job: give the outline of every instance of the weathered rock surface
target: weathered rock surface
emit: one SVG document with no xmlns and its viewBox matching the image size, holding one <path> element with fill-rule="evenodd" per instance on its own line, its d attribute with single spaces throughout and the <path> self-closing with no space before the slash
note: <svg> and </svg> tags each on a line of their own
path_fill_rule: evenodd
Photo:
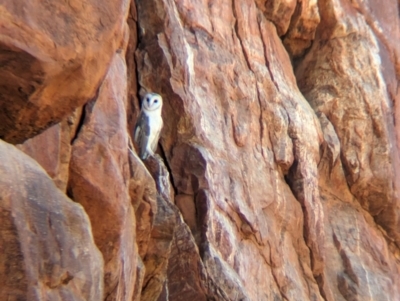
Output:
<svg viewBox="0 0 400 301">
<path fill-rule="evenodd" d="M 38 163 L 14 147 L 0 140 L 0 300 L 30 300 L 34 301 L 51 300 L 89 300 L 96 301 L 101 299 L 103 294 L 103 259 L 93 240 L 90 223 L 87 215 L 81 206 L 68 199 L 55 185 Z"/>
<path fill-rule="evenodd" d="M 139 82 L 147 91 L 157 89 L 166 97 L 165 114 L 166 126 L 162 141 L 178 195 L 187 195 L 186 202 L 192 202 L 197 214 L 197 224 L 194 234 L 198 241 L 202 260 L 208 275 L 207 284 L 211 294 L 218 300 L 263 300 L 298 297 L 320 299 L 318 287 L 311 273 L 310 255 L 303 239 L 303 218 L 305 217 L 307 241 L 313 254 L 314 272 L 319 276 L 324 262 L 321 247 L 323 236 L 322 206 L 319 199 L 317 173 L 317 161 L 319 157 L 319 141 L 322 137 L 317 120 L 311 108 L 297 89 L 289 59 L 272 24 L 258 14 L 254 1 L 236 2 L 228 8 L 221 3 L 215 3 L 210 15 L 203 15 L 182 20 L 186 8 L 184 4 L 158 1 L 149 1 L 138 6 L 139 24 L 144 29 L 138 52 Z M 296 168 L 290 173 L 294 183 L 294 189 L 305 208 L 306 216 L 283 179 L 283 169 L 286 173 L 294 160 Z M 159 12 L 149 23 L 149 12 Z M 295 282 L 295 278 L 301 278 L 303 282 Z M 224 7 L 224 14 L 217 13 Z"/>
<path fill-rule="evenodd" d="M 158 300 L 177 300 L 175 301 L 191 300 L 196 301 L 212 299 L 212 294 L 208 294 L 207 281 L 207 275 L 199 253 L 199 250 L 193 237 L 190 229 L 183 219 L 180 216 L 177 221 L 177 227 L 173 237 L 171 253 L 168 263 L 168 270 L 167 279 L 164 284 L 164 288 Z"/>
<path fill-rule="evenodd" d="M 104 280 L 105 300 L 131 300 L 133 295 L 136 272 L 133 268 L 137 265 L 138 255 L 135 244 L 135 223 L 134 214 L 127 187 L 130 176 L 128 157 L 128 140 L 125 105 L 126 97 L 126 65 L 122 54 L 116 54 L 113 60 L 107 75 L 100 89 L 98 98 L 90 102 L 83 108 L 82 125 L 72 145 L 68 191 L 73 199 L 83 205 L 90 218 L 95 241 L 103 255 L 105 264 L 104 269 L 105 276 Z"/>
<path fill-rule="evenodd" d="M 168 262 L 171 252 L 171 246 L 173 241 L 176 225 L 178 215 L 178 211 L 173 204 L 173 191 L 170 183 L 169 174 L 161 158 L 157 156 L 144 161 L 146 166 L 157 184 L 157 207 L 150 235 L 146 254 L 142 257 L 145 268 L 145 273 L 142 286 L 141 296 L 140 300 L 152 300 L 156 301 L 161 293 L 166 281 L 167 275 Z"/>
<path fill-rule="evenodd" d="M 398 90 L 392 86 L 399 78 L 395 68 L 398 63 L 399 45 L 392 42 L 390 36 L 399 37 L 400 26 L 397 3 L 390 0 L 385 8 L 379 7 L 373 1 L 369 3 L 346 5 L 344 1 L 328 1 L 319 3 L 321 19 L 313 45 L 296 70 L 299 87 L 318 115 L 324 116 L 321 122 L 325 137 L 324 156 L 319 169 L 320 193 L 323 200 L 327 235 L 325 245 L 331 257 L 326 263 L 327 278 L 324 283 L 324 290 L 327 300 L 400 300 L 398 255 L 400 222 L 399 197 L 400 179 L 398 175 L 399 157 L 399 150 L 396 146 L 396 133 L 393 107 Z"/>
<path fill-rule="evenodd" d="M 385 1 L 311 0 L 226 0 L 204 1 L 182 0 L 131 1 L 129 12 L 125 1 L 97 4 L 95 11 L 88 0 L 76 14 L 72 2 L 44 9 L 45 13 L 59 9 L 51 24 L 60 24 L 47 32 L 48 25 L 33 18 L 27 26 L 25 10 L 32 4 L 10 3 L 0 4 L 5 17 L 1 22 L 6 33 L 0 36 L 0 57 L 11 63 L 0 66 L 3 93 L 0 99 L 1 112 L 8 116 L 0 132 L 6 140 L 18 143 L 52 124 L 58 123 L 17 147 L 42 165 L 59 189 L 40 170 L 40 178 L 24 176 L 24 169 L 14 168 L 10 179 L 0 177 L 0 183 L 8 183 L 6 197 L 17 196 L 20 202 L 33 201 L 22 197 L 16 187 L 35 187 L 35 192 L 45 193 L 49 184 L 58 196 L 64 193 L 83 206 L 89 217 L 92 231 L 79 206 L 61 196 L 59 207 L 46 203 L 48 215 L 65 222 L 65 227 L 53 230 L 54 237 L 63 237 L 67 248 L 90 246 L 85 256 L 98 256 L 99 262 L 76 256 L 67 275 L 63 269 L 53 272 L 54 283 L 40 293 L 59 293 L 59 282 L 67 292 L 86 300 L 194 300 L 328 300 L 400 300 L 399 137 L 398 120 L 400 116 L 400 29 L 399 4 L 394 0 Z M 6 281 L 3 287 L 23 300 L 27 300 L 31 276 L 23 263 L 29 263 L 23 249 L 30 241 L 18 232 L 22 226 L 31 225 L 30 211 L 17 220 L 6 209 L 3 219 L 9 221 L 0 236 L 11 243 L 0 246 L 0 281 Z M 143 162 L 137 157 L 130 139 L 139 109 L 138 94 L 153 91 L 162 94 L 164 126 L 157 157 Z M 3 39 L 18 23 L 32 34 L 24 45 L 13 46 L 20 36 Z M 16 149 L 3 143 L 19 160 L 17 166 L 33 165 L 32 161 Z M 82 216 L 71 231 L 70 215 L 58 208 L 73 208 Z M 40 74 L 40 88 L 28 94 L 20 79 L 28 84 Z M 38 258 L 36 263 L 45 265 L 54 258 L 46 255 Z M 57 254 L 57 248 L 42 238 L 50 254 Z M 5 205 L 19 213 L 23 208 L 16 202 Z M 91 240 L 91 232 L 104 260 L 104 265 Z M 97 35 L 89 44 L 82 32 Z M 45 41 L 54 41 L 56 46 L 50 53 Z M 61 16 L 75 16 L 76 22 L 68 23 Z M 86 26 L 80 27 L 82 16 L 88 18 Z M 26 65 L 29 52 L 30 69 L 16 67 Z M 9 72 L 14 66 L 18 70 L 13 78 Z M 72 271 L 84 275 L 70 279 Z"/>
<path fill-rule="evenodd" d="M 393 144 L 396 140 L 393 123 L 390 118 L 393 113 L 385 82 L 397 82 L 394 71 L 385 78 L 377 57 L 396 64 L 396 46 L 380 52 L 376 40 L 379 32 L 362 12 L 373 11 L 371 7 L 337 1 L 305 1 L 297 4 L 289 1 L 219 1 L 207 6 L 204 2 L 155 1 L 138 4 L 138 21 L 141 28 L 137 55 L 140 85 L 146 90 L 160 91 L 166 100 L 164 115 L 166 124 L 161 142 L 171 169 L 175 187 L 177 191 L 176 202 L 198 245 L 205 270 L 209 297 L 221 300 L 332 300 L 379 299 L 381 292 L 387 292 L 388 300 L 397 298 L 397 247 L 391 241 L 396 241 L 398 226 L 397 178 L 395 170 L 399 156 Z M 278 35 L 284 35 L 283 41 L 290 55 L 297 58 L 296 80 L 291 62 Z M 169 296 L 184 290 L 178 286 L 168 286 Z M 398 16 L 378 22 L 398 22 Z M 387 26 L 398 37 L 398 28 Z M 378 248 L 371 242 L 375 239 L 381 242 Z M 394 44 L 383 41 L 386 48 Z M 382 264 L 373 264 L 372 257 Z M 393 12 L 399 11 L 393 2 Z M 390 282 L 395 287 L 386 290 Z M 307 57 L 300 57 L 307 50 Z"/>
<path fill-rule="evenodd" d="M 71 141 L 75 138 L 76 132 L 82 112 L 82 108 L 78 108 L 74 113 L 60 123 L 53 126 L 44 132 L 32 138 L 27 140 L 22 144 L 16 146 L 21 150 L 37 161 L 53 179 L 58 188 L 65 193 L 66 191 L 69 173 L 69 164 L 71 156 Z"/>
<path fill-rule="evenodd" d="M 39 133 L 50 125 L 54 124 L 73 112 L 75 108 L 95 97 L 98 88 L 105 75 L 114 52 L 120 47 L 124 36 L 124 30 L 129 0 L 110 1 L 61 1 L 49 2 L 37 1 L 1 0 L 0 5 L 0 84 L 0 118 L 2 122 L 0 126 L 0 138 L 13 143 L 19 143 Z"/>
</svg>

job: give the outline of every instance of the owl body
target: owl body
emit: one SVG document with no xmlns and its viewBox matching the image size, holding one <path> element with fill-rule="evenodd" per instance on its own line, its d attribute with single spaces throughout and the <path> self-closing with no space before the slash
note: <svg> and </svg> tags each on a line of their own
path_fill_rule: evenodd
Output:
<svg viewBox="0 0 400 301">
<path fill-rule="evenodd" d="M 147 93 L 142 102 L 142 106 L 141 110 L 135 129 L 134 139 L 139 151 L 139 155 L 142 160 L 146 159 L 150 156 L 153 156 L 155 151 L 156 151 L 158 142 L 163 124 L 162 115 L 161 117 L 162 107 L 162 97 L 155 93 Z"/>
</svg>

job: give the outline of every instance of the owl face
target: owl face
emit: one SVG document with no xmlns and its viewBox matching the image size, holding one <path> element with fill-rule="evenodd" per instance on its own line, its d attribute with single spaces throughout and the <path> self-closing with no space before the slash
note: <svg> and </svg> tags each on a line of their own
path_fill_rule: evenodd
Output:
<svg viewBox="0 0 400 301">
<path fill-rule="evenodd" d="M 159 94 L 153 93 L 147 93 L 143 99 L 142 104 L 142 108 L 147 111 L 154 111 L 160 109 L 162 106 L 162 98 Z"/>
</svg>

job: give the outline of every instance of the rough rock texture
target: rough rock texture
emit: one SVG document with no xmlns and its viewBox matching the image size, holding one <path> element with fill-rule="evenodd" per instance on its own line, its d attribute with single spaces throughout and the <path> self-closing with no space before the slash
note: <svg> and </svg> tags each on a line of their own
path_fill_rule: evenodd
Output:
<svg viewBox="0 0 400 301">
<path fill-rule="evenodd" d="M 200 300 L 205 286 L 208 298 L 222 300 L 342 300 L 398 300 L 398 281 L 397 250 L 398 220 L 398 196 L 396 168 L 398 156 L 393 118 L 393 95 L 399 95 L 395 71 L 398 45 L 387 35 L 399 36 L 398 8 L 393 0 L 392 10 L 373 15 L 369 12 L 380 10 L 375 4 L 340 1 L 285 1 L 216 1 L 212 3 L 183 1 L 149 1 L 138 4 L 139 42 L 137 55 L 140 85 L 146 90 L 159 90 L 167 101 L 164 112 L 166 123 L 161 143 L 171 170 L 177 194 L 175 200 L 199 247 L 199 266 L 204 266 L 206 273 L 197 271 L 197 295 Z M 178 297 L 193 270 L 176 269 L 177 264 L 170 263 L 174 273 L 182 273 L 182 286 L 168 284 L 168 296 Z M 296 78 L 287 52 L 296 59 Z M 192 252 L 187 238 L 188 258 Z M 380 66 L 379 57 L 388 65 Z M 172 280 L 178 276 L 170 274 Z"/>
<path fill-rule="evenodd" d="M 69 199 L 58 189 L 39 164 L 12 146 L 4 142 L 0 141 L 0 289 L 0 300 L 30 300 L 34 301 L 49 300 L 100 300 L 103 294 L 103 258 L 94 243 L 89 220 L 82 207 Z"/>
<path fill-rule="evenodd" d="M 0 113 L 0 138 L 13 143 L 18 143 L 37 134 L 47 127 L 60 121 L 64 117 L 72 113 L 74 109 L 94 97 L 99 86 L 106 72 L 114 52 L 121 44 L 129 2 L 125 0 L 109 1 L 105 0 L 63 1 L 55 1 L 49 2 L 37 0 L 27 2 L 18 0 L 0 0 L 0 54 L 0 105 L 2 109 Z"/>
<path fill-rule="evenodd" d="M 177 222 L 178 225 L 174 234 L 171 252 L 168 264 L 168 272 L 166 281 L 164 284 L 164 288 L 158 299 L 159 300 L 201 300 L 206 301 L 208 296 L 207 291 L 207 274 L 201 259 L 198 248 L 194 239 L 188 226 L 180 216 Z"/>
<path fill-rule="evenodd" d="M 179 212 L 173 204 L 173 192 L 170 184 L 168 171 L 160 158 L 157 156 L 147 160 L 145 164 L 157 184 L 157 208 L 147 247 L 147 251 L 143 258 L 145 269 L 145 273 L 142 286 L 141 296 L 140 300 L 157 300 L 163 288 L 167 275 L 168 260 L 170 256 L 172 243 L 176 225 L 176 220 Z"/>
<path fill-rule="evenodd" d="M 399 98 L 398 83 L 400 69 L 395 70 L 398 65 L 400 26 L 397 1 L 389 1 L 384 8 L 376 2 L 347 4 L 343 1 L 328 1 L 319 3 L 321 19 L 313 45 L 296 70 L 299 87 L 319 116 L 325 137 L 324 156 L 319 165 L 320 191 L 323 200 L 327 233 L 326 248 L 335 259 L 326 262 L 327 277 L 323 290 L 328 300 L 335 300 L 337 295 L 346 300 L 400 300 L 398 254 L 400 227 L 400 201 L 399 197 L 400 181 L 398 172 L 399 162 L 399 150 L 396 146 L 396 136 L 394 105 Z M 397 38 L 397 44 L 391 41 Z"/>
<path fill-rule="evenodd" d="M 398 1 L 318 0 L 158 0 L 134 1 L 94 2 L 23 3 L 18 1 L 0 1 L 0 107 L 0 137 L 15 144 L 32 137 L 15 148 L 1 141 L 0 188 L 0 230 L 0 287 L 14 300 L 113 300 L 119 301 L 274 300 L 377 300 L 400 301 L 400 131 L 397 126 L 400 115 L 400 16 Z M 162 94 L 164 126 L 157 155 L 143 163 L 136 154 L 130 138 L 140 107 L 138 99 L 146 90 Z M 48 176 L 31 160 L 21 150 L 42 165 Z M 38 247 L 29 252 L 33 237 Z"/>
<path fill-rule="evenodd" d="M 131 284 L 135 282 L 135 271 L 132 267 L 137 265 L 137 250 L 135 250 L 135 226 L 134 215 L 127 188 L 130 175 L 128 160 L 128 137 L 126 129 L 126 113 L 125 109 L 126 91 L 126 66 L 122 54 L 116 54 L 113 60 L 107 75 L 100 89 L 98 98 L 84 106 L 82 120 L 82 125 L 77 136 L 72 145 L 68 191 L 73 199 L 83 205 L 91 220 L 94 238 L 96 243 L 103 255 L 105 264 L 104 268 L 105 300 L 130 300 L 133 295 L 133 288 Z"/>
<path fill-rule="evenodd" d="M 177 191 L 177 202 L 196 209 L 183 211 L 184 220 L 195 220 L 192 230 L 199 246 L 202 262 L 208 275 L 206 284 L 209 296 L 221 300 L 264 300 L 282 298 L 321 299 L 319 289 L 312 273 L 312 267 L 316 275 L 322 274 L 323 260 L 322 244 L 324 237 L 322 211 L 318 188 L 317 165 L 319 158 L 319 142 L 322 138 L 318 121 L 311 108 L 298 90 L 289 59 L 273 25 L 259 14 L 254 1 L 236 2 L 230 7 L 216 2 L 208 15 L 189 14 L 184 3 L 148 1 L 138 5 L 139 25 L 145 28 L 138 52 L 139 82 L 146 90 L 159 90 L 167 101 L 164 112 L 166 123 L 162 144 L 172 171 L 173 181 Z M 282 176 L 294 165 L 288 176 L 293 182 L 293 189 L 304 208 L 305 215 Z M 303 235 L 304 218 L 306 240 L 312 253 L 313 268 Z M 180 16 L 186 14 L 192 17 L 181 21 Z M 149 13 L 155 11 L 159 14 L 151 19 Z M 192 211 L 198 216 L 189 216 Z"/>
<path fill-rule="evenodd" d="M 79 108 L 76 111 L 63 121 L 53 126 L 44 132 L 26 141 L 23 144 L 16 146 L 21 150 L 36 160 L 46 171 L 53 179 L 58 188 L 65 193 L 66 191 L 69 173 L 68 172 L 71 154 L 71 142 L 75 136 L 80 117 L 83 109 Z"/>
</svg>

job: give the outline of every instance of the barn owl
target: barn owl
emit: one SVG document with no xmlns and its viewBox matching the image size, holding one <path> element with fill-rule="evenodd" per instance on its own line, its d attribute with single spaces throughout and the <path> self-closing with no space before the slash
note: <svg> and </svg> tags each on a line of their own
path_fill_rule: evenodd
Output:
<svg viewBox="0 0 400 301">
<path fill-rule="evenodd" d="M 163 121 L 161 116 L 162 108 L 162 98 L 159 94 L 153 93 L 147 93 L 143 99 L 140 114 L 135 127 L 134 139 L 137 146 L 139 150 L 139 155 L 142 160 L 146 159 L 150 156 L 153 156 L 155 151 L 156 151 L 158 142 L 163 124 Z"/>
</svg>

